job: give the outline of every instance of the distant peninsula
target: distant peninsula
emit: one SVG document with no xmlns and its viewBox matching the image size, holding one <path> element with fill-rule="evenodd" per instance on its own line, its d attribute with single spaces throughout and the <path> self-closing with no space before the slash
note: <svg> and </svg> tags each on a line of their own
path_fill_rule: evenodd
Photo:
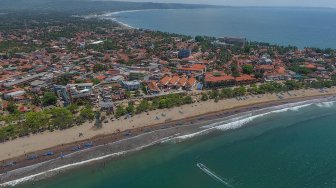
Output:
<svg viewBox="0 0 336 188">
<path fill-rule="evenodd" d="M 125 10 L 130 10 L 163 9 L 184 9 L 207 8 L 216 8 L 221 6 L 198 4 L 190 4 L 168 3 L 137 2 L 108 1 L 78 0 L 56 0 L 58 1 L 50 0 L 29 0 L 31 1 L 23 0 L 2 0 L 1 3 L 0 12 L 34 11 L 47 12 L 65 12 L 75 14 L 100 13 Z"/>
</svg>

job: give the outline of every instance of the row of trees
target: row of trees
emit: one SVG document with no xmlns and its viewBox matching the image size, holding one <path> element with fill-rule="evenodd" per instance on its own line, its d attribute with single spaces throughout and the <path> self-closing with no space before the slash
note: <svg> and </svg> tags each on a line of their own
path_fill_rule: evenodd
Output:
<svg viewBox="0 0 336 188">
<path fill-rule="evenodd" d="M 209 99 L 213 99 L 217 100 L 222 99 L 232 98 L 246 95 L 247 93 L 254 94 L 278 93 L 307 88 L 329 88 L 333 86 L 336 86 L 336 76 L 334 80 L 319 80 L 307 83 L 305 83 L 293 80 L 289 80 L 283 83 L 273 82 L 271 82 L 259 85 L 254 84 L 247 88 L 243 86 L 234 88 L 224 88 L 221 90 L 214 90 L 202 93 L 201 98 L 202 101 L 205 101 Z"/>
<path fill-rule="evenodd" d="M 94 112 L 91 106 L 87 105 L 80 109 L 75 103 L 65 108 L 61 108 L 59 107 L 36 112 L 33 111 L 25 113 L 19 113 L 19 112 L 4 116 L 0 117 L 1 121 L 5 122 L 6 126 L 0 128 L 0 142 L 6 141 L 6 140 L 28 135 L 31 133 L 44 132 L 42 131 L 48 130 L 52 131 L 56 129 L 62 130 L 73 126 L 81 124 L 88 120 L 94 120 Z"/>
<path fill-rule="evenodd" d="M 9 107 L 13 113 L 5 116 L 0 116 L 0 121 L 5 122 L 6 126 L 0 128 L 0 141 L 3 141 L 20 136 L 28 135 L 30 133 L 34 133 L 42 131 L 58 129 L 62 130 L 94 119 L 95 114 L 90 104 L 83 103 L 81 108 L 77 104 L 73 104 L 65 108 L 54 108 L 36 112 L 21 113 L 17 111 L 16 105 L 10 102 Z M 249 87 L 224 88 L 220 90 L 214 90 L 202 93 L 200 97 L 201 101 L 206 101 L 210 99 L 219 100 L 242 96 L 248 94 L 254 94 L 277 93 L 306 88 L 329 88 L 336 85 L 336 75 L 330 80 L 319 80 L 311 82 L 302 82 L 291 80 L 282 83 L 274 82 L 270 82 L 259 85 L 254 84 Z M 165 96 L 157 97 L 150 100 L 144 99 L 137 104 L 132 101 L 130 101 L 126 107 L 120 106 L 116 107 L 115 116 L 118 117 L 128 114 L 137 114 L 151 110 L 169 108 L 193 103 L 193 97 L 180 94 L 171 94 Z M 45 100 L 53 98 L 47 94 Z"/>
<path fill-rule="evenodd" d="M 172 94 L 164 96 L 161 97 L 157 97 L 151 100 L 144 99 L 140 101 L 139 105 L 135 105 L 132 101 L 128 103 L 127 107 L 119 106 L 117 106 L 115 113 L 115 115 L 117 118 L 127 114 L 137 114 L 151 110 L 159 109 L 170 108 L 177 106 L 180 106 L 184 104 L 190 104 L 194 101 L 193 100 L 191 96 L 186 96 L 178 94 Z"/>
</svg>

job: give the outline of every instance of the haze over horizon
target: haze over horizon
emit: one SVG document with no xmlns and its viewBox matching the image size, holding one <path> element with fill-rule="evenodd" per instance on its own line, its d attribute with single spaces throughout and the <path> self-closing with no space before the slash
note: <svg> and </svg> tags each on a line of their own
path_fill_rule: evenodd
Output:
<svg viewBox="0 0 336 188">
<path fill-rule="evenodd" d="M 297 7 L 317 7 L 336 8 L 336 1 L 332 0 L 318 0 L 320 1 L 312 0 L 280 0 L 282 1 L 276 0 L 118 0 L 121 1 L 142 2 L 166 3 L 178 3 L 199 4 L 221 5 L 234 6 L 267 6 L 292 7 L 290 6 Z"/>
</svg>

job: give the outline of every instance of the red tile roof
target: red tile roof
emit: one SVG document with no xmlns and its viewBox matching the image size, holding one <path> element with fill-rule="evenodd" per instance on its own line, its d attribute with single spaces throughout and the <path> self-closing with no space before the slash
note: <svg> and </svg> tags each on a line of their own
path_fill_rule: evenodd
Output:
<svg viewBox="0 0 336 188">
<path fill-rule="evenodd" d="M 179 76 L 175 75 L 177 76 L 173 76 L 171 80 L 169 82 L 170 84 L 175 85 L 176 85 L 179 79 L 180 79 Z"/>
<path fill-rule="evenodd" d="M 149 90 L 154 91 L 160 92 L 160 89 L 158 87 L 156 82 L 153 81 L 149 83 L 148 86 Z"/>
<path fill-rule="evenodd" d="M 102 81 L 107 77 L 103 75 L 99 75 L 95 77 L 97 78 L 97 79 L 101 81 Z"/>
<path fill-rule="evenodd" d="M 192 86 L 196 83 L 196 79 L 192 77 L 188 79 L 187 84 L 188 86 Z"/>
<path fill-rule="evenodd" d="M 169 76 L 165 76 L 165 77 L 161 79 L 160 84 L 165 85 L 167 85 L 171 79 L 171 77 Z"/>
<path fill-rule="evenodd" d="M 239 82 L 242 81 L 251 81 L 255 80 L 255 78 L 249 75 L 243 74 L 245 75 L 241 75 L 241 76 L 235 78 L 235 80 Z"/>
<path fill-rule="evenodd" d="M 184 86 L 185 86 L 187 81 L 187 77 L 186 76 L 182 76 L 178 83 L 179 85 L 183 87 Z"/>
<path fill-rule="evenodd" d="M 222 76 L 218 76 L 206 77 L 206 82 L 219 82 L 228 81 L 232 81 L 236 79 L 232 76 L 228 75 L 224 75 Z"/>
</svg>

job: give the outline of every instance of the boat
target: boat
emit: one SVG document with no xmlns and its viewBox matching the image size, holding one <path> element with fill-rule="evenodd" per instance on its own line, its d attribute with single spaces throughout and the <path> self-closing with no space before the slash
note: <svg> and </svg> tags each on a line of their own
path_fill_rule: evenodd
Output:
<svg viewBox="0 0 336 188">
<path fill-rule="evenodd" d="M 73 148 L 72 147 L 71 151 L 78 151 L 82 148 L 79 146 L 77 146 Z"/>
<path fill-rule="evenodd" d="M 47 152 L 43 155 L 46 156 L 51 156 L 55 154 L 51 151 Z"/>
<path fill-rule="evenodd" d="M 3 165 L 2 167 L 6 167 L 15 166 L 16 164 L 16 162 L 14 161 L 10 161 L 12 162 L 9 162 Z"/>
<path fill-rule="evenodd" d="M 93 143 L 91 142 L 87 142 L 89 143 L 85 143 L 84 146 L 85 147 L 93 147 Z"/>
<path fill-rule="evenodd" d="M 38 158 L 38 156 L 36 155 L 29 155 L 31 156 L 27 156 L 27 160 L 33 160 Z"/>
<path fill-rule="evenodd" d="M 197 167 L 199 167 L 201 169 L 206 169 L 205 165 L 204 165 L 201 163 L 197 163 Z"/>
</svg>

